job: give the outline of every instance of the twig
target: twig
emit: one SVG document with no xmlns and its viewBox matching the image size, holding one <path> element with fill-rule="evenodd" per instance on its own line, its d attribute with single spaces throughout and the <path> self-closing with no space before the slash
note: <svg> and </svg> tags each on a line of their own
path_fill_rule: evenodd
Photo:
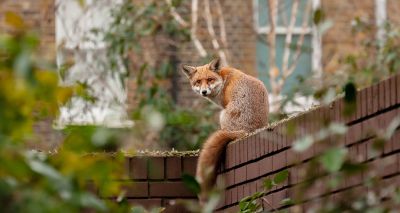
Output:
<svg viewBox="0 0 400 213">
<path fill-rule="evenodd" d="M 299 0 L 294 0 L 293 2 L 290 20 L 289 27 L 288 27 L 285 41 L 285 45 L 283 57 L 282 70 L 283 73 L 282 78 L 286 78 L 287 76 L 285 75 L 287 72 L 288 65 L 290 53 L 290 45 L 292 40 L 293 30 L 294 27 L 297 19 L 297 15 Z"/>
<path fill-rule="evenodd" d="M 276 64 L 276 34 L 276 26 L 277 10 L 278 4 L 277 0 L 269 0 L 268 2 L 269 14 L 270 27 L 270 31 L 267 38 L 269 45 L 269 62 L 270 68 L 269 73 L 271 82 L 272 92 L 273 94 L 278 95 L 277 92 L 277 87 L 276 80 L 275 80 L 277 77 L 279 72 L 277 67 Z"/>
<path fill-rule="evenodd" d="M 207 53 L 203 46 L 199 40 L 196 35 L 197 24 L 198 20 L 198 0 L 192 0 L 191 11 L 191 31 L 190 29 L 191 34 L 191 38 L 193 41 L 194 45 L 201 57 L 203 57 L 207 56 Z"/>
<path fill-rule="evenodd" d="M 216 34 L 214 30 L 213 25 L 212 15 L 210 9 L 210 5 L 209 0 L 204 0 L 205 12 L 205 17 L 209 34 L 211 38 L 212 44 L 214 49 L 217 51 L 223 65 L 228 65 L 228 64 L 225 52 L 222 50 L 216 37 Z"/>
<path fill-rule="evenodd" d="M 189 25 L 179 14 L 176 10 L 176 9 L 172 4 L 171 0 L 166 0 L 167 5 L 168 4 L 170 11 L 170 12 L 173 17 L 181 26 L 187 28 L 185 27 L 189 27 Z"/>
<path fill-rule="evenodd" d="M 304 41 L 305 33 L 306 35 L 306 30 L 308 23 L 309 14 L 311 13 L 311 6 L 310 1 L 307 1 L 307 6 L 304 14 L 302 26 L 303 31 L 300 36 L 299 40 L 298 40 L 296 48 L 297 48 L 295 54 L 293 58 L 293 61 L 288 70 L 285 74 L 287 76 L 291 75 L 296 67 L 297 64 L 299 60 L 301 53 L 301 49 Z"/>
<path fill-rule="evenodd" d="M 273 211 L 277 211 L 277 209 L 275 209 L 269 201 L 264 197 L 263 196 L 262 200 L 271 207 Z"/>
<path fill-rule="evenodd" d="M 220 34 L 221 41 L 225 49 L 226 47 L 227 49 L 227 41 L 226 30 L 224 18 L 222 10 L 222 6 L 221 5 L 220 0 L 216 0 L 217 10 L 218 16 L 219 18 Z"/>
</svg>

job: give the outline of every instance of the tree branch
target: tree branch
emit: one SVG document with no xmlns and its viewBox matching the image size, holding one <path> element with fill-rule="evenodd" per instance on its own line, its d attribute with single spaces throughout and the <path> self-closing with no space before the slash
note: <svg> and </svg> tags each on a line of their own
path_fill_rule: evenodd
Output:
<svg viewBox="0 0 400 213">
<path fill-rule="evenodd" d="M 278 95 L 277 92 L 277 88 L 276 79 L 279 75 L 279 71 L 276 65 L 276 23 L 277 13 L 278 1 L 276 0 L 269 0 L 268 3 L 269 14 L 270 30 L 269 35 L 268 33 L 267 38 L 269 45 L 269 63 L 270 67 L 269 72 L 271 85 L 273 94 Z"/>
<path fill-rule="evenodd" d="M 217 39 L 216 34 L 213 27 L 213 23 L 212 16 L 210 8 L 210 4 L 209 0 L 204 0 L 205 12 L 205 17 L 209 34 L 211 38 L 212 44 L 214 49 L 217 51 L 223 65 L 228 65 L 228 64 L 225 52 L 222 50 Z"/>
<path fill-rule="evenodd" d="M 293 29 L 294 29 L 297 18 L 297 15 L 299 0 L 294 0 L 293 3 L 291 12 L 290 21 L 287 31 L 286 37 L 285 40 L 285 44 L 283 57 L 282 66 L 282 71 L 283 73 L 287 73 L 287 69 L 290 55 L 290 45 L 292 41 Z M 283 78 L 286 75 L 282 75 Z"/>
<path fill-rule="evenodd" d="M 309 16 L 311 12 L 312 5 L 311 5 L 310 1 L 307 1 L 307 4 L 303 19 L 302 26 L 302 33 L 301 33 L 298 41 L 296 47 L 297 48 L 295 54 L 293 58 L 293 61 L 286 73 L 283 74 L 286 76 L 286 77 L 292 74 L 294 70 L 295 69 L 301 55 L 301 51 L 304 40 L 305 35 L 306 33 L 306 29 L 308 26 L 308 22 Z"/>
<path fill-rule="evenodd" d="M 201 57 L 203 57 L 207 56 L 207 53 L 203 46 L 199 40 L 196 35 L 197 24 L 198 20 L 198 0 L 192 0 L 191 11 L 191 31 L 190 29 L 191 34 L 191 38 L 193 41 L 194 45 L 198 52 Z"/>
<path fill-rule="evenodd" d="M 167 5 L 168 4 L 170 12 L 173 17 L 181 26 L 187 28 L 185 27 L 189 27 L 189 24 L 180 16 L 176 10 L 176 9 L 172 4 L 171 0 L 166 0 Z"/>
</svg>

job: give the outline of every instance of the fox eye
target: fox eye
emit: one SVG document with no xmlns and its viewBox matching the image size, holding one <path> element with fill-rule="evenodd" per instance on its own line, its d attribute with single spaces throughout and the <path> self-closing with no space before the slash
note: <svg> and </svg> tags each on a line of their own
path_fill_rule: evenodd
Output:
<svg viewBox="0 0 400 213">
<path fill-rule="evenodd" d="M 212 78 L 208 78 L 207 81 L 210 82 L 214 82 L 216 80 Z"/>
<path fill-rule="evenodd" d="M 198 80 L 195 82 L 195 85 L 199 85 L 201 82 L 202 81 Z"/>
</svg>

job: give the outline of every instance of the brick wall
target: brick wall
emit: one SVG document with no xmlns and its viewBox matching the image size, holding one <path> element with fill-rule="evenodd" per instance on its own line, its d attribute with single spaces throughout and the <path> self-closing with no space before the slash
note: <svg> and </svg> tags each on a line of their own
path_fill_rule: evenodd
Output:
<svg viewBox="0 0 400 213">
<path fill-rule="evenodd" d="M 335 71 L 339 66 L 340 59 L 350 53 L 356 53 L 361 50 L 361 41 L 367 37 L 375 36 L 374 31 L 370 34 L 354 34 L 351 30 L 351 22 L 356 17 L 360 17 L 374 28 L 375 21 L 375 9 L 374 0 L 354 1 L 341 0 L 339 1 L 321 0 L 321 6 L 326 15 L 326 19 L 333 21 L 333 27 L 325 33 L 322 40 L 323 56 L 322 64 L 327 72 Z M 256 34 L 253 25 L 253 6 L 252 1 L 235 1 L 221 0 L 226 25 L 228 58 L 231 65 L 257 77 L 256 62 Z M 38 1 L 28 0 L 13 1 L 5 0 L 0 3 L 0 29 L 7 30 L 4 20 L 4 11 L 13 11 L 23 16 L 26 20 L 28 27 L 36 31 L 40 36 L 43 55 L 49 58 L 54 58 L 55 46 L 55 27 L 54 0 L 42 0 Z M 189 42 L 180 44 L 178 50 L 170 49 L 164 39 L 157 38 L 144 41 L 144 53 L 140 60 L 145 60 L 153 64 L 158 63 L 164 59 L 175 55 L 179 63 L 198 65 L 204 63 L 195 50 L 193 44 Z M 179 91 L 177 101 L 181 106 L 197 106 L 203 104 L 207 101 L 195 95 L 191 90 L 186 78 L 177 70 L 178 79 L 177 83 Z M 211 44 L 203 17 L 205 13 L 199 13 L 199 21 L 198 36 L 210 54 L 216 55 Z M 388 20 L 396 24 L 400 21 L 397 15 L 400 10 L 400 2 L 396 0 L 387 0 L 387 6 Z M 135 90 L 134 81 L 129 78 L 128 83 L 129 109 L 136 103 L 131 100 Z M 215 16 L 214 25 L 217 35 L 219 35 L 219 24 Z M 190 1 L 184 4 L 185 9 L 190 9 Z M 200 12 L 204 6 L 201 0 L 199 6 Z M 189 14 L 181 13 L 189 20 Z M 212 13 L 215 14 L 215 7 L 212 7 Z"/>
<path fill-rule="evenodd" d="M 285 169 L 289 171 L 289 180 L 281 186 L 273 188 L 266 196 L 276 210 L 290 208 L 279 205 L 282 199 L 295 196 L 294 191 L 300 187 L 306 180 L 306 169 L 318 155 L 322 153 L 326 148 L 323 143 L 316 144 L 303 153 L 294 152 L 291 147 L 294 141 L 308 134 L 314 133 L 320 129 L 324 121 L 329 120 L 346 123 L 349 129 L 347 133 L 342 137 L 329 138 L 326 142 L 340 145 L 346 147 L 348 151 L 348 155 L 353 162 L 363 163 L 372 167 L 367 172 L 357 176 L 346 177 L 346 181 L 334 190 L 330 190 L 323 185 L 328 181 L 329 175 L 318 179 L 317 183 L 303 192 L 304 199 L 302 204 L 293 208 L 308 209 L 317 204 L 319 199 L 338 199 L 350 191 L 360 190 L 362 192 L 369 190 L 361 183 L 368 177 L 379 177 L 382 184 L 392 183 L 394 187 L 400 187 L 400 169 L 399 165 L 400 159 L 400 130 L 398 129 L 388 143 L 386 143 L 383 151 L 374 155 L 370 149 L 376 136 L 374 132 L 379 129 L 386 129 L 393 118 L 400 115 L 400 74 L 389 79 L 357 92 L 357 105 L 356 113 L 350 117 L 344 117 L 342 113 L 344 109 L 344 99 L 335 100 L 330 106 L 323 106 L 299 116 L 289 121 L 280 123 L 272 129 L 262 131 L 246 139 L 227 145 L 225 161 L 220 176 L 224 177 L 226 185 L 225 198 L 220 207 L 221 212 L 237 210 L 237 205 L 241 198 L 262 190 L 262 181 Z M 295 135 L 288 135 L 287 130 L 289 125 L 296 128 Z M 263 204 L 265 209 L 271 210 L 271 206 Z M 316 167 L 317 171 L 323 171 Z"/>
<path fill-rule="evenodd" d="M 218 177 L 223 178 L 226 188 L 221 202 L 218 208 L 218 212 L 238 212 L 238 202 L 244 197 L 263 190 L 263 179 L 272 177 L 281 170 L 289 170 L 289 178 L 283 185 L 277 186 L 267 193 L 265 197 L 272 205 L 263 205 L 265 210 L 272 210 L 271 206 L 276 209 L 305 210 L 318 205 L 319 199 L 341 199 L 350 192 L 357 193 L 364 193 L 371 189 L 361 184 L 369 177 L 378 178 L 380 186 L 400 187 L 400 129 L 396 130 L 390 141 L 385 144 L 381 152 L 377 153 L 372 152 L 373 143 L 376 138 L 376 130 L 385 130 L 395 117 L 400 115 L 400 74 L 372 86 L 358 91 L 356 95 L 356 109 L 354 114 L 348 117 L 343 116 L 344 102 L 342 98 L 336 100 L 328 106 L 322 106 L 292 119 L 281 122 L 269 129 L 262 130 L 248 138 L 228 144 Z M 182 184 L 180 177 L 183 171 L 194 175 L 197 157 L 151 157 L 147 159 L 134 157 L 128 159 L 127 169 L 130 179 L 127 183 L 127 188 L 134 191 L 127 192 L 130 202 L 147 205 L 158 205 L 167 206 L 170 199 L 196 199 L 195 195 L 186 190 Z M 307 169 L 322 152 L 327 149 L 327 144 L 333 144 L 345 147 L 348 151 L 348 156 L 351 161 L 368 165 L 369 169 L 361 174 L 345 177 L 345 180 L 334 189 L 329 189 L 326 185 L 330 177 L 324 173 L 322 168 L 316 167 L 315 174 L 320 175 L 314 185 L 303 191 L 303 201 L 298 206 L 281 206 L 280 201 L 285 198 L 295 198 L 297 191 L 307 183 L 306 175 Z M 344 122 L 348 127 L 348 131 L 344 136 L 330 137 L 325 142 L 315 144 L 305 152 L 300 153 L 292 151 L 292 145 L 295 140 L 318 131 L 328 121 Z M 295 127 L 293 135 L 289 133 Z M 175 209 L 170 212 L 180 212 Z M 155 174 L 149 174 L 150 170 Z"/>
<path fill-rule="evenodd" d="M 141 205 L 147 208 L 158 207 L 162 206 L 167 207 L 166 212 L 186 212 L 182 206 L 175 204 L 177 200 L 183 201 L 194 200 L 196 199 L 196 195 L 186 188 L 182 181 L 181 176 L 184 174 L 194 175 L 197 161 L 197 157 L 185 156 L 172 156 L 168 157 L 138 157 L 126 158 L 125 163 L 126 177 L 120 180 L 122 189 L 125 191 L 128 202 L 131 204 Z M 106 199 L 116 199 L 119 194 L 106 194 L 100 188 L 97 192 L 100 196 Z"/>
<path fill-rule="evenodd" d="M 19 1 L 11 0 L 4 0 L 0 2 L 0 32 L 5 31 L 10 31 L 11 27 L 8 26 L 5 21 L 5 13 L 8 11 L 13 12 L 20 15 L 24 19 L 27 29 L 32 30 L 36 33 L 40 39 L 40 44 L 41 56 L 50 59 L 54 59 L 55 55 L 55 23 L 54 4 L 54 0 L 17 0 Z"/>
</svg>

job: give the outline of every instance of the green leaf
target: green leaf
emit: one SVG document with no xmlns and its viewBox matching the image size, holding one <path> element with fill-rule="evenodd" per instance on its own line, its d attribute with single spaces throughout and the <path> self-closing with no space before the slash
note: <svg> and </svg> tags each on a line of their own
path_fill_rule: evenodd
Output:
<svg viewBox="0 0 400 213">
<path fill-rule="evenodd" d="M 325 14 L 324 11 L 320 10 L 322 9 L 318 9 L 314 12 L 313 21 L 315 25 L 317 25 L 321 23 L 324 19 L 325 18 Z"/>
<path fill-rule="evenodd" d="M 265 179 L 263 183 L 264 188 L 268 191 L 269 190 L 274 186 L 274 182 L 270 179 Z"/>
<path fill-rule="evenodd" d="M 274 183 L 277 184 L 283 183 L 284 181 L 288 179 L 289 173 L 287 170 L 284 170 L 278 173 L 274 176 Z"/>
<path fill-rule="evenodd" d="M 340 148 L 336 147 L 331 149 L 326 152 L 319 158 L 320 162 L 326 170 L 332 173 L 340 170 L 344 162 L 347 152 L 348 151 L 344 148 Z"/>
<path fill-rule="evenodd" d="M 183 182 L 188 189 L 197 194 L 201 193 L 200 192 L 200 186 L 198 182 L 197 181 L 194 176 L 187 174 L 183 174 L 182 177 Z"/>
<path fill-rule="evenodd" d="M 346 103 L 354 103 L 356 100 L 356 94 L 357 90 L 355 84 L 352 82 L 348 82 L 344 87 L 345 96 L 344 99 Z"/>
<path fill-rule="evenodd" d="M 298 152 L 302 152 L 308 149 L 314 142 L 314 140 L 312 136 L 308 135 L 294 142 L 293 149 L 293 150 Z"/>
<path fill-rule="evenodd" d="M 281 200 L 280 204 L 284 206 L 289 205 L 293 205 L 294 203 L 294 201 L 290 198 L 286 198 L 282 200 Z"/>
<path fill-rule="evenodd" d="M 29 160 L 28 163 L 31 169 L 36 172 L 42 175 L 52 179 L 55 180 L 61 180 L 62 178 L 62 176 L 58 173 L 59 172 L 50 166 L 38 160 Z"/>
</svg>

